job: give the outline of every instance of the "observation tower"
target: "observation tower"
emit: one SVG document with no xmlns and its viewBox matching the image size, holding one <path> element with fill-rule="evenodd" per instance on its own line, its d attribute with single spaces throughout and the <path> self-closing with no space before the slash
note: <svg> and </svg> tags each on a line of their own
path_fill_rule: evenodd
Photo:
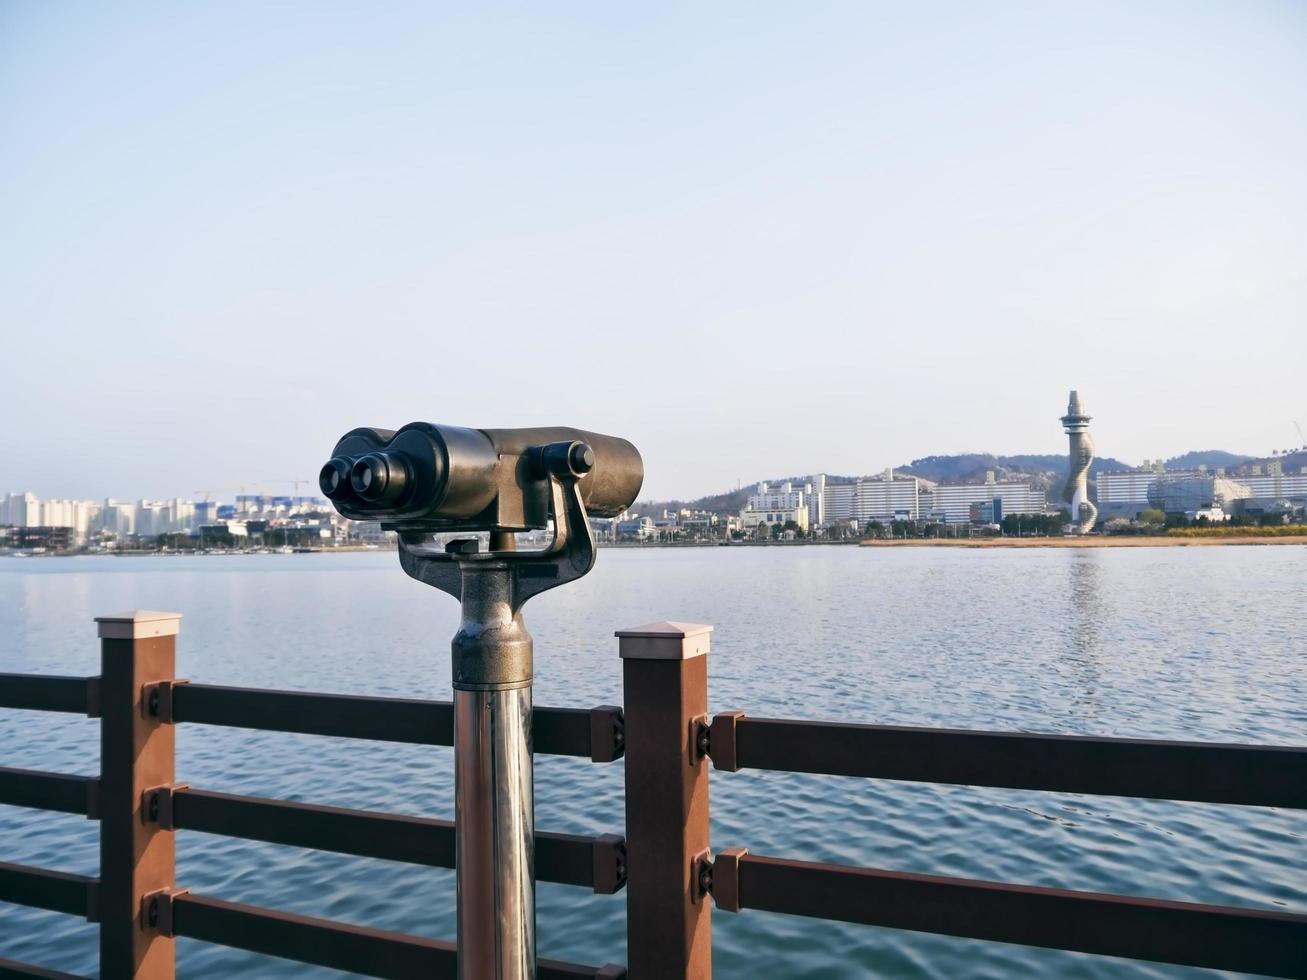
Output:
<svg viewBox="0 0 1307 980">
<path fill-rule="evenodd" d="M 1071 519 L 1077 534 L 1086 534 L 1093 528 L 1098 512 L 1094 504 L 1089 500 L 1087 486 L 1089 469 L 1094 457 L 1094 442 L 1087 429 L 1091 418 L 1085 413 L 1077 390 L 1071 390 L 1069 398 L 1067 413 L 1060 419 L 1069 438 L 1069 474 L 1061 497 L 1070 505 Z"/>
</svg>

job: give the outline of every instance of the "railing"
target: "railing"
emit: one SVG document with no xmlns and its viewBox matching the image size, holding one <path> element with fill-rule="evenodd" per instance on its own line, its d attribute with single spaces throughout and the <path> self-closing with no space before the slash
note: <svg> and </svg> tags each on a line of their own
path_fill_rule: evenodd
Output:
<svg viewBox="0 0 1307 980">
<path fill-rule="evenodd" d="M 631 980 L 711 977 L 711 908 L 733 912 L 754 909 L 909 930 L 1268 975 L 1307 977 L 1307 915 L 1078 892 L 765 857 L 738 848 L 709 851 L 708 759 L 717 770 L 764 769 L 855 777 L 1307 809 L 1307 749 L 923 729 L 750 718 L 737 711 L 707 716 L 708 627 L 660 624 L 620 633 L 626 707 L 534 710 L 534 751 L 609 761 L 626 754 L 627 837 L 537 833 L 536 877 L 611 894 L 625 887 Z M 101 871 L 99 879 L 0 862 L 0 899 L 84 917 L 99 924 L 102 977 L 170 980 L 175 970 L 173 937 L 182 936 L 376 977 L 454 977 L 458 952 L 452 943 L 192 895 L 174 881 L 173 843 L 176 830 L 191 830 L 436 867 L 454 864 L 454 826 L 447 821 L 211 792 L 176 782 L 173 767 L 175 724 L 198 723 L 429 745 L 452 744 L 452 706 L 442 702 L 243 689 L 186 683 L 173 675 L 176 618 L 135 615 L 101 619 L 102 673 L 96 679 L 0 674 L 0 707 L 79 713 L 101 718 L 102 770 L 98 778 L 0 768 L 0 803 L 85 815 L 101 821 Z M 626 977 L 628 968 L 540 961 L 539 977 Z M 70 976 L 0 958 L 0 978 Z"/>
<path fill-rule="evenodd" d="M 96 778 L 0 767 L 0 803 L 85 815 L 101 822 L 101 878 L 0 863 L 0 900 L 76 915 L 99 924 L 101 976 L 159 980 L 175 976 L 174 938 L 180 936 L 376 977 L 456 977 L 458 952 L 452 943 L 230 902 L 177 888 L 174 876 L 173 835 L 182 829 L 436 867 L 454 867 L 454 825 L 448 821 L 204 791 L 174 781 L 174 725 L 194 723 L 430 745 L 452 745 L 452 708 L 450 703 L 259 690 L 192 684 L 173 676 L 177 617 L 152 614 L 100 619 L 101 676 L 89 678 L 0 674 L 0 707 L 75 713 L 101 718 L 101 774 Z M 610 894 L 624 886 L 625 856 L 623 838 L 540 832 L 536 836 L 536 877 Z M 622 711 L 610 705 L 591 710 L 536 708 L 532 722 L 535 751 L 610 761 L 622 755 Z M 624 967 L 593 967 L 546 960 L 539 963 L 540 978 L 624 977 Z M 34 966 L 0 959 L 0 977 L 69 977 Z"/>
</svg>

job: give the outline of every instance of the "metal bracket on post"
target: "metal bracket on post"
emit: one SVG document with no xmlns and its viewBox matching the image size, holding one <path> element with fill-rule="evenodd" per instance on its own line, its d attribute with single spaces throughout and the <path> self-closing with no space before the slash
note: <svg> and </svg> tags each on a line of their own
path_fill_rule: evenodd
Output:
<svg viewBox="0 0 1307 980">
<path fill-rule="evenodd" d="M 590 726 L 591 761 L 598 763 L 614 761 L 624 755 L 625 741 L 624 712 L 620 706 L 602 705 L 591 709 L 589 714 Z"/>
<path fill-rule="evenodd" d="M 190 682 L 186 679 L 178 679 L 165 680 L 145 685 L 142 690 L 142 710 L 144 715 L 156 719 L 162 723 L 175 724 L 175 688 Z"/>
<path fill-rule="evenodd" d="M 690 756 L 689 763 L 692 768 L 696 767 L 711 753 L 711 731 L 708 716 L 704 714 L 692 718 L 690 722 Z"/>
<path fill-rule="evenodd" d="M 741 906 L 740 899 L 739 872 L 741 859 L 748 853 L 747 848 L 727 848 L 718 854 L 712 865 L 711 890 L 716 908 L 723 911 L 735 913 L 740 911 Z"/>
<path fill-rule="evenodd" d="M 714 768 L 722 771 L 735 772 L 740 769 L 738 758 L 737 723 L 746 716 L 743 711 L 720 712 L 713 716 L 709 729 L 709 738 L 708 754 L 711 756 Z"/>
<path fill-rule="evenodd" d="M 181 783 L 174 783 L 149 788 L 143 792 L 141 814 L 143 823 L 154 823 L 164 830 L 175 830 L 174 809 L 174 798 L 176 793 L 189 788 L 189 784 Z"/>
<path fill-rule="evenodd" d="M 706 849 L 695 854 L 691 861 L 690 899 L 694 904 L 698 904 L 712 894 L 713 886 L 714 865 L 710 849 Z"/>
<path fill-rule="evenodd" d="M 190 889 L 161 889 L 143 895 L 141 900 L 140 927 L 142 931 L 153 931 L 162 936 L 174 937 L 173 920 L 173 904 L 176 899 L 189 893 Z"/>
<path fill-rule="evenodd" d="M 696 903 L 711 895 L 717 909 L 729 912 L 740 912 L 739 868 L 741 859 L 748 853 L 746 848 L 727 848 L 714 858 L 707 849 L 695 855 L 692 861 L 691 899 Z"/>
<path fill-rule="evenodd" d="M 101 680 L 99 676 L 86 678 L 86 717 L 91 718 L 101 718 Z"/>
<path fill-rule="evenodd" d="M 626 882 L 626 842 L 623 836 L 612 834 L 606 834 L 595 838 L 593 842 L 593 891 L 597 894 L 614 894 L 623 888 Z"/>
</svg>

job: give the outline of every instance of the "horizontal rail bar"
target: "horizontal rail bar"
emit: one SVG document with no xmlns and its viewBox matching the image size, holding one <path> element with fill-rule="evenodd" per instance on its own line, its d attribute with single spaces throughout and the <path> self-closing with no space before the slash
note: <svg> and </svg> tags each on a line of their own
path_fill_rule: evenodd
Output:
<svg viewBox="0 0 1307 980">
<path fill-rule="evenodd" d="M 532 737 L 533 751 L 540 754 L 591 757 L 591 747 L 590 711 L 583 709 L 537 707 L 532 709 Z"/>
<path fill-rule="evenodd" d="M 0 767 L 0 804 L 85 815 L 92 814 L 98 782 L 95 778 L 12 768 Z"/>
<path fill-rule="evenodd" d="M 180 894 L 172 900 L 173 934 L 368 976 L 401 980 L 412 977 L 453 978 L 457 975 L 457 950 L 453 943 L 254 907 L 191 894 Z M 540 961 L 538 973 L 540 980 L 562 980 L 579 977 L 621 977 L 625 973 L 552 961 Z"/>
<path fill-rule="evenodd" d="M 186 683 L 172 688 L 174 721 L 297 733 L 444 746 L 453 745 L 453 702 L 258 689 Z M 592 752 L 589 713 L 585 710 L 538 707 L 533 710 L 533 743 L 536 752 L 590 758 Z"/>
<path fill-rule="evenodd" d="M 1224 970 L 1298 978 L 1307 977 L 1307 915 L 1146 899 L 785 860 L 746 854 L 739 858 L 737 887 L 740 907 L 878 926 Z"/>
<path fill-rule="evenodd" d="M 406 743 L 452 745 L 452 703 L 406 699 L 256 689 L 187 683 L 173 688 L 173 712 L 175 721 L 307 734 L 336 736 Z"/>
<path fill-rule="evenodd" d="M 86 714 L 88 707 L 88 687 L 93 678 L 66 676 L 11 673 L 0 673 L 0 708 L 38 710 Z"/>
<path fill-rule="evenodd" d="M 435 867 L 455 867 L 455 828 L 450 821 L 211 792 L 186 788 L 172 793 L 172 823 L 175 828 Z M 542 880 L 594 888 L 596 884 L 596 847 L 604 844 L 606 839 L 567 834 L 542 832 L 536 834 L 536 874 Z M 612 877 L 620 888 L 621 879 L 615 868 Z M 616 865 L 621 856 L 613 852 L 611 859 Z"/>
<path fill-rule="evenodd" d="M 11 960 L 0 958 L 0 980 L 84 980 L 76 975 Z"/>
<path fill-rule="evenodd" d="M 0 901 L 23 905 L 91 918 L 93 906 L 92 894 L 97 884 L 94 878 L 16 864 L 0 862 Z"/>
<path fill-rule="evenodd" d="M 1307 808 L 1307 748 L 879 726 L 744 717 L 734 719 L 736 767 L 965 785 L 1288 808 Z"/>
</svg>

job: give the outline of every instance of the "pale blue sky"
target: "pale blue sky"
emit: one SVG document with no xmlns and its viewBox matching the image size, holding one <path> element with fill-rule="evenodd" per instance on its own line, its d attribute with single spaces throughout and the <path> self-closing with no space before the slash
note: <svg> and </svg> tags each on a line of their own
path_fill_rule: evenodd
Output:
<svg viewBox="0 0 1307 980">
<path fill-rule="evenodd" d="M 645 453 L 649 494 L 694 495 L 785 472 L 869 473 L 925 453 L 1063 451 L 1059 417 L 1070 386 L 1083 391 L 1101 453 L 1134 460 L 1204 447 L 1264 453 L 1298 443 L 1290 420 L 1307 420 L 1307 4 L 1296 2 L 617 4 L 56 3 L 0 1 L 0 488 L 52 496 L 161 496 L 312 479 L 338 434 L 360 423 L 393 427 L 417 419 L 475 425 L 572 424 L 629 436 Z"/>
</svg>

